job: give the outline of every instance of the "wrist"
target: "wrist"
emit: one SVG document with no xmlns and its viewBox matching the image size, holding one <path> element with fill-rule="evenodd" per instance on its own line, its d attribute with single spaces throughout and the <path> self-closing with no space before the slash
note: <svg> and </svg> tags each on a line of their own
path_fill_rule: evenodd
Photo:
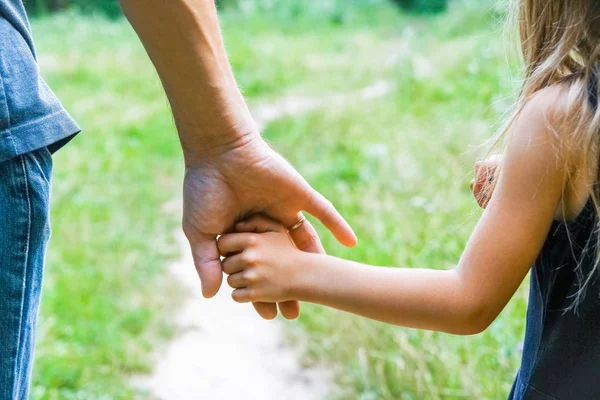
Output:
<svg viewBox="0 0 600 400">
<path fill-rule="evenodd" d="M 198 99 L 189 99 L 181 103 L 177 100 L 187 97 L 182 95 L 178 96 L 168 95 L 184 155 L 187 165 L 196 163 L 197 159 L 202 160 L 208 157 L 217 156 L 244 146 L 249 142 L 260 138 L 259 130 L 238 88 L 234 85 L 233 89 L 212 87 L 209 93 L 205 93 L 201 96 L 212 100 L 203 103 L 193 104 Z"/>
<path fill-rule="evenodd" d="M 315 296 L 318 289 L 319 276 L 318 275 L 319 270 L 323 268 L 328 255 L 311 253 L 298 251 L 299 255 L 297 260 L 294 264 L 294 273 L 290 282 L 290 286 L 288 290 L 289 297 L 295 300 L 309 302 L 314 302 Z"/>
<path fill-rule="evenodd" d="M 210 163 L 213 159 L 221 157 L 225 155 L 232 154 L 241 153 L 247 148 L 260 147 L 261 142 L 264 143 L 259 133 L 255 130 L 248 130 L 246 131 L 232 132 L 212 138 L 206 137 L 198 138 L 198 140 L 186 140 L 182 137 L 181 139 L 184 161 L 186 168 L 194 168 L 203 166 Z"/>
</svg>

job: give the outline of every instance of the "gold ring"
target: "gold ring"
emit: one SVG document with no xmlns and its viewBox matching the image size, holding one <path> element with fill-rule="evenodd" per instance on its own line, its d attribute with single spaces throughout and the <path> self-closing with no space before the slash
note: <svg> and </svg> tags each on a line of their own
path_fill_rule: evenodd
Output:
<svg viewBox="0 0 600 400">
<path fill-rule="evenodd" d="M 302 216 L 298 222 L 297 222 L 289 228 L 288 227 L 288 232 L 290 232 L 297 229 L 303 225 L 306 221 L 307 220 L 305 216 L 303 214 Z"/>
</svg>

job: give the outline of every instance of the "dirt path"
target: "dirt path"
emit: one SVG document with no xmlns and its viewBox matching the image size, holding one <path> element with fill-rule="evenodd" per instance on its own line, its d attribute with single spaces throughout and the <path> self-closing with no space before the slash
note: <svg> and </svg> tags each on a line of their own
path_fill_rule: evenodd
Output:
<svg viewBox="0 0 600 400">
<path fill-rule="evenodd" d="M 262 400 L 318 400 L 326 398 L 334 389 L 331 373 L 322 367 L 306 367 L 302 365 L 300 351 L 285 343 L 282 321 L 264 321 L 254 311 L 251 305 L 238 305 L 230 299 L 230 290 L 224 287 L 214 299 L 206 300 L 201 296 L 199 284 L 186 239 L 180 231 L 175 236 L 181 248 L 181 259 L 171 265 L 170 272 L 175 276 L 189 296 L 175 318 L 180 332 L 165 349 L 157 354 L 157 363 L 151 376 L 136 380 L 136 385 L 145 388 L 154 396 L 163 400 L 185 400 L 200 399 L 231 400 L 235 399 Z M 285 116 L 302 114 L 322 107 L 343 106 L 350 101 L 358 101 L 383 96 L 391 90 L 392 86 L 388 82 L 380 81 L 358 92 L 316 97 L 286 97 L 272 104 L 257 105 L 251 109 L 261 130 L 268 122 Z"/>
<path fill-rule="evenodd" d="M 299 361 L 300 353 L 284 343 L 281 321 L 265 321 L 256 315 L 251 305 L 239 305 L 230 299 L 230 290 L 223 288 L 215 298 L 208 300 L 201 297 L 198 279 L 185 237 L 178 232 L 177 238 L 184 256 L 171 266 L 170 270 L 190 296 L 175 319 L 181 331 L 159 357 L 154 373 L 143 385 L 155 396 L 164 400 L 218 399 L 305 400 L 325 398 L 331 387 L 330 374 L 319 368 L 303 368 Z"/>
</svg>

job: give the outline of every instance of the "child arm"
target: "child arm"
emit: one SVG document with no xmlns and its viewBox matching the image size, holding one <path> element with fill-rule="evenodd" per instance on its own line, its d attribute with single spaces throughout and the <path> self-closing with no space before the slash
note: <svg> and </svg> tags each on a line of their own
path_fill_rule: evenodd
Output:
<svg viewBox="0 0 600 400">
<path fill-rule="evenodd" d="M 259 301 L 278 301 L 292 299 L 317 303 L 397 325 L 462 334 L 470 334 L 482 331 L 493 321 L 513 295 L 540 251 L 548 232 L 561 197 L 565 176 L 564 160 L 559 140 L 548 128 L 549 111 L 555 94 L 551 91 L 545 91 L 530 101 L 515 124 L 513 136 L 505 153 L 505 158 L 494 195 L 476 227 L 456 268 L 452 270 L 437 270 L 372 267 L 328 256 L 304 253 L 296 250 L 282 233 L 273 232 L 260 235 L 240 234 L 224 235 L 218 244 L 223 254 L 238 253 L 230 263 L 224 262 L 230 285 L 236 289 L 233 294 L 235 300 L 240 302 Z"/>
</svg>

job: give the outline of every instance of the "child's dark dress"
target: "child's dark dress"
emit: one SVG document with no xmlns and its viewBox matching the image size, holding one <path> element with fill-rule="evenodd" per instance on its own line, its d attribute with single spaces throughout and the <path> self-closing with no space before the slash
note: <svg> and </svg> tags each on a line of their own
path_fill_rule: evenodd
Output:
<svg viewBox="0 0 600 400">
<path fill-rule="evenodd" d="M 541 252 L 532 268 L 525 338 L 522 362 L 508 400 L 539 400 L 558 399 L 563 400 L 600 399 L 600 283 L 598 278 L 600 270 L 595 272 L 577 308 L 565 311 L 572 305 L 580 285 L 588 276 L 593 267 L 597 248 L 597 214 L 590 199 L 577 218 L 568 224 L 554 222 Z M 590 102 L 597 108 L 597 82 L 595 78 L 590 88 Z"/>
</svg>

